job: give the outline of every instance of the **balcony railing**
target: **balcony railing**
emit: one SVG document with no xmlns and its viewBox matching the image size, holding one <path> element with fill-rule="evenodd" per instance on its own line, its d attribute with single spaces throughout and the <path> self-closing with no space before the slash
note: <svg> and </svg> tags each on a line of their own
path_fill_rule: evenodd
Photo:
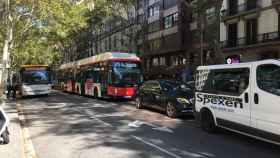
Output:
<svg viewBox="0 0 280 158">
<path fill-rule="evenodd" d="M 276 41 L 280 41 L 280 33 L 278 30 L 277 32 L 273 32 L 261 34 L 258 35 L 254 38 L 246 38 L 246 37 L 235 39 L 223 41 L 220 44 L 221 48 L 236 48 L 244 46 L 248 46 L 251 45 L 264 43 Z"/>
<path fill-rule="evenodd" d="M 250 1 L 247 2 L 239 5 L 238 4 L 237 8 L 229 8 L 225 10 L 223 10 L 221 11 L 222 17 L 233 16 L 239 14 L 243 12 L 246 12 L 254 10 L 261 8 L 261 2 L 260 0 L 256 0 L 256 2 Z"/>
</svg>

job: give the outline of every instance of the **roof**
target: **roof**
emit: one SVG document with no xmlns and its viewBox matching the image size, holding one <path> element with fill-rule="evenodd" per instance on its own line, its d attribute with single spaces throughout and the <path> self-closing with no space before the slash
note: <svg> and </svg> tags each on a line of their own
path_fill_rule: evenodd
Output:
<svg viewBox="0 0 280 158">
<path fill-rule="evenodd" d="M 259 64 L 275 63 L 280 63 L 280 60 L 270 59 L 266 60 L 265 60 L 250 62 L 242 63 L 232 64 L 228 64 L 214 65 L 204 66 L 200 66 L 196 69 L 198 70 L 209 69 L 222 69 L 233 68 L 248 67 L 252 65 Z"/>
<path fill-rule="evenodd" d="M 104 53 L 94 56 L 77 61 L 78 66 L 80 66 L 92 64 L 104 61 L 111 60 L 127 60 L 140 61 L 140 58 L 138 57 L 134 54 L 130 53 L 116 52 L 108 52 Z"/>
<path fill-rule="evenodd" d="M 117 52 L 107 52 L 105 53 L 99 54 L 94 56 L 83 59 L 73 62 L 64 64 L 60 66 L 60 69 L 63 69 L 76 68 L 80 66 L 83 66 L 92 64 L 104 61 L 111 60 L 119 60 L 136 61 L 140 61 L 140 58 L 136 56 L 137 55 L 131 53 Z"/>
</svg>

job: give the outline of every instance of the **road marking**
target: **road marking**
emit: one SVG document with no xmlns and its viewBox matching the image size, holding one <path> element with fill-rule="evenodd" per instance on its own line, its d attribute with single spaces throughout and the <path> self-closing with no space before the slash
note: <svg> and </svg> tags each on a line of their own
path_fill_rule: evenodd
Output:
<svg viewBox="0 0 280 158">
<path fill-rule="evenodd" d="M 145 144 L 155 148 L 164 153 L 172 157 L 177 158 L 182 158 L 182 157 L 171 152 L 169 152 L 169 151 L 154 144 L 146 141 L 143 139 L 139 137 L 132 135 L 131 137 Z"/>
<path fill-rule="evenodd" d="M 140 121 L 133 121 L 135 122 L 131 122 L 127 125 L 130 127 L 138 128 L 139 127 L 144 123 Z"/>
<path fill-rule="evenodd" d="M 81 111 L 77 109 L 73 109 L 73 111 L 75 111 L 81 114 L 85 114 L 91 119 L 93 119 L 100 123 L 101 123 L 109 127 L 115 127 L 109 123 L 106 122 L 94 116 L 94 114 L 93 114 L 88 111 L 84 111 L 84 113 Z"/>
<path fill-rule="evenodd" d="M 162 127 L 155 125 L 151 123 L 141 121 L 135 120 L 137 121 L 131 122 L 127 125 L 130 127 L 138 128 L 142 126 L 140 125 L 147 125 L 151 127 L 152 127 L 153 130 L 156 130 L 170 133 L 174 133 L 173 130 L 172 130 L 169 128 L 164 126 Z"/>
<path fill-rule="evenodd" d="M 29 130 L 26 125 L 26 120 L 23 112 L 22 107 L 18 102 L 16 105 L 16 108 L 18 112 L 20 124 L 22 131 L 23 138 L 24 142 L 24 152 L 25 158 L 38 158 L 37 154 L 36 154 L 34 146 L 32 142 L 31 136 Z"/>
</svg>

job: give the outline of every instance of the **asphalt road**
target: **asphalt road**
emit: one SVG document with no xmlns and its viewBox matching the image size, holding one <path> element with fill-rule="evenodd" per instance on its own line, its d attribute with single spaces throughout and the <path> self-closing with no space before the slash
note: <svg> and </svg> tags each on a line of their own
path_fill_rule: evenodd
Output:
<svg viewBox="0 0 280 158">
<path fill-rule="evenodd" d="M 36 153 L 39 158 L 213 158 L 280 158 L 280 147 L 226 131 L 221 131 L 216 134 L 209 134 L 202 131 L 191 116 L 178 119 L 172 119 L 167 117 L 163 114 L 156 111 L 145 109 L 137 110 L 130 102 L 122 101 L 94 100 L 94 99 L 59 92 L 55 92 L 49 96 L 34 98 L 28 98 L 17 101 L 22 105 L 27 122 L 27 126 L 29 130 Z"/>
</svg>

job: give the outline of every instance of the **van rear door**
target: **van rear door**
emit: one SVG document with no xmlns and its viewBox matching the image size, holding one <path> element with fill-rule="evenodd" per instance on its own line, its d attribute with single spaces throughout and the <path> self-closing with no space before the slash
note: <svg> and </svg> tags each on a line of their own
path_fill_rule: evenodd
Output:
<svg viewBox="0 0 280 158">
<path fill-rule="evenodd" d="M 271 61 L 266 63 L 256 63 L 254 66 L 254 73 L 255 78 L 252 87 L 252 91 L 251 96 L 252 100 L 252 122 L 257 130 L 257 134 L 262 137 L 276 141 L 280 141 L 280 61 Z"/>
</svg>

